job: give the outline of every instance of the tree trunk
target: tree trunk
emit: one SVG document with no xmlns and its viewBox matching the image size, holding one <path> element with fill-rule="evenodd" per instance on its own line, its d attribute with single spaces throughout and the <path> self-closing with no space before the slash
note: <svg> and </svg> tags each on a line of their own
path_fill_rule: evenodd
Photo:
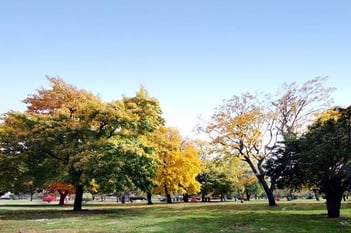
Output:
<svg viewBox="0 0 351 233">
<path fill-rule="evenodd" d="M 206 197 L 207 193 L 206 192 L 202 192 L 201 197 L 201 201 L 203 202 L 207 202 L 208 201 Z"/>
<path fill-rule="evenodd" d="M 258 175 L 260 176 L 257 176 L 258 180 L 259 180 L 267 196 L 269 204 L 269 206 L 275 206 L 277 205 L 274 197 L 273 192 L 269 187 L 266 181 L 262 175 Z"/>
<path fill-rule="evenodd" d="M 316 201 L 319 201 L 319 197 L 318 190 L 317 189 L 313 189 L 313 190 L 315 197 Z"/>
<path fill-rule="evenodd" d="M 64 206 L 65 203 L 64 202 L 65 199 L 68 194 L 68 192 L 64 191 L 59 191 L 61 190 L 58 191 L 60 195 L 59 206 Z"/>
<path fill-rule="evenodd" d="M 147 203 L 148 205 L 152 205 L 153 203 L 152 202 L 152 198 L 151 200 L 152 195 L 151 192 L 147 192 Z"/>
<path fill-rule="evenodd" d="M 327 202 L 326 202 L 328 214 L 328 218 L 336 218 L 340 217 L 340 208 L 341 206 L 342 194 L 336 192 L 332 192 L 330 193 L 326 193 L 326 198 Z"/>
<path fill-rule="evenodd" d="M 189 202 L 189 194 L 183 194 L 183 201 L 185 202 Z"/>
<path fill-rule="evenodd" d="M 168 204 L 172 203 L 171 195 L 167 193 L 166 195 L 167 201 Z"/>
<path fill-rule="evenodd" d="M 165 195 L 166 193 L 166 199 L 167 203 L 172 203 L 171 195 L 168 193 L 168 189 L 166 185 L 164 185 Z"/>
<path fill-rule="evenodd" d="M 221 194 L 220 197 L 220 201 L 223 202 L 225 201 L 225 195 Z"/>
<path fill-rule="evenodd" d="M 79 185 L 76 187 L 76 191 L 74 203 L 74 209 L 72 210 L 77 211 L 81 211 L 82 209 L 83 193 L 84 189 L 83 191 L 83 185 Z"/>
<path fill-rule="evenodd" d="M 247 199 L 245 200 L 250 201 L 251 195 L 249 192 L 246 192 L 246 197 Z"/>
<path fill-rule="evenodd" d="M 257 167 L 258 168 L 257 170 L 256 168 L 252 161 L 251 161 L 249 157 L 245 157 L 245 159 L 244 159 L 249 165 L 252 171 L 258 179 L 262 186 L 268 199 L 269 205 L 270 206 L 275 206 L 277 205 L 273 194 L 273 189 L 269 187 L 264 177 L 262 170 L 261 163 L 262 165 L 263 160 L 258 162 Z M 260 172 L 258 171 L 259 170 L 260 170 Z"/>
</svg>

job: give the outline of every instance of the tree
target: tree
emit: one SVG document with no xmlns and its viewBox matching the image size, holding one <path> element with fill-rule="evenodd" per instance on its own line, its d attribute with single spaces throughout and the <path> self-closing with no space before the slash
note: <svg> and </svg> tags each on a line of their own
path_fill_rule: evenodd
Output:
<svg viewBox="0 0 351 233">
<path fill-rule="evenodd" d="M 279 169 L 280 173 L 277 181 L 286 186 L 293 186 L 298 188 L 304 185 L 311 187 L 319 187 L 319 190 L 324 193 L 327 201 L 328 218 L 336 218 L 340 216 L 340 209 L 343 193 L 350 188 L 351 182 L 351 146 L 350 135 L 351 129 L 350 125 L 351 117 L 351 106 L 347 108 L 337 108 L 326 111 L 309 127 L 308 131 L 301 136 L 290 140 L 286 142 L 286 149 L 280 159 L 284 161 L 279 164 L 285 168 Z"/>
<path fill-rule="evenodd" d="M 210 196 L 217 195 L 225 195 L 230 192 L 234 191 L 234 186 L 233 179 L 225 172 L 228 170 L 222 170 L 224 167 L 212 160 L 203 161 L 203 166 L 201 171 L 202 172 L 198 174 L 197 179 L 201 185 L 201 198 L 202 202 L 210 201 Z"/>
<path fill-rule="evenodd" d="M 156 153 L 158 160 L 158 165 L 156 173 L 155 183 L 157 186 L 154 191 L 157 193 L 164 193 L 167 198 L 167 203 L 172 203 L 171 194 L 192 194 L 200 192 L 200 185 L 196 179 L 197 174 L 200 172 L 201 167 L 201 163 L 199 159 L 197 150 L 191 142 L 182 142 L 179 132 L 176 129 L 164 127 L 160 127 L 158 131 L 155 132 L 154 139 Z"/>
<path fill-rule="evenodd" d="M 253 174 L 251 170 L 245 166 L 244 167 L 242 173 L 243 173 L 239 179 L 239 181 L 237 185 L 236 186 L 238 190 L 242 190 L 245 194 L 247 202 L 248 200 L 249 202 L 252 194 L 257 194 L 259 190 L 259 189 L 257 186 L 258 182 L 257 177 Z"/>
<path fill-rule="evenodd" d="M 227 156 L 238 157 L 247 163 L 250 167 L 252 171 L 260 182 L 268 198 L 270 207 L 276 205 L 273 193 L 273 189 L 268 185 L 262 165 L 265 161 L 267 154 L 264 153 L 263 143 L 264 137 L 262 130 L 266 127 L 267 121 L 270 117 L 268 113 L 266 113 L 257 96 L 256 97 L 248 93 L 241 95 L 241 97 L 235 96 L 218 109 L 216 113 L 213 116 L 210 123 L 205 130 L 210 136 L 215 150 L 219 157 Z"/>
<path fill-rule="evenodd" d="M 216 167 L 212 157 L 211 156 L 211 150 L 210 146 L 208 142 L 203 140 L 197 140 L 196 143 L 199 152 L 199 156 L 202 163 L 201 168 L 201 172 L 197 175 L 196 179 L 201 185 L 201 198 L 202 202 L 210 201 L 209 200 L 208 195 L 212 193 L 213 193 L 214 188 L 216 181 L 217 173 L 218 169 L 216 169 Z"/>
<path fill-rule="evenodd" d="M 279 91 L 278 91 L 276 100 L 272 101 L 273 108 L 275 113 L 275 121 L 269 129 L 271 135 L 276 137 L 268 147 L 269 154 L 265 169 L 267 170 L 267 174 L 274 186 L 278 177 L 279 179 L 280 170 L 285 167 L 284 163 L 289 161 L 288 157 L 280 158 L 280 157 L 285 149 L 285 144 L 289 143 L 292 140 L 304 133 L 308 125 L 314 121 L 319 113 L 329 108 L 332 102 L 330 95 L 334 90 L 334 88 L 326 88 L 322 85 L 324 81 L 326 81 L 327 77 L 317 77 L 317 78 L 307 81 L 300 87 L 295 83 L 288 84 L 284 83 Z"/>
<path fill-rule="evenodd" d="M 252 196 L 254 195 L 256 199 L 261 195 L 263 194 L 262 186 L 260 184 L 257 179 L 252 179 L 252 176 L 251 179 L 250 178 L 249 183 L 246 184 L 244 188 L 245 188 L 245 194 L 247 198 L 248 201 L 250 201 Z"/>
<path fill-rule="evenodd" d="M 125 97 L 121 100 L 107 103 L 87 91 L 78 89 L 58 78 L 48 78 L 52 85 L 52 89 L 40 89 L 37 94 L 31 95 L 23 101 L 28 105 L 26 113 L 12 113 L 10 118 L 6 118 L 1 126 L 4 137 L 10 133 L 14 140 L 10 142 L 2 140 L 2 155 L 16 157 L 22 156 L 28 159 L 37 161 L 37 164 L 57 172 L 56 179 L 67 181 L 76 187 L 74 206 L 74 210 L 81 210 L 84 186 L 89 184 L 97 174 L 92 173 L 92 167 L 96 161 L 109 163 L 98 159 L 110 158 L 105 153 L 117 152 L 132 153 L 142 157 L 145 146 L 143 138 L 159 127 L 164 122 L 161 116 L 162 112 L 156 99 L 149 97 L 145 89 L 141 88 L 134 98 Z M 115 172 L 113 169 L 105 172 Z M 118 153 L 114 156 L 118 156 L 122 153 Z M 118 166 L 118 163 L 110 166 Z M 49 180 L 49 176 L 44 176 Z"/>
<path fill-rule="evenodd" d="M 45 189 L 47 193 L 52 194 L 58 193 L 60 196 L 59 205 L 62 206 L 64 205 L 64 201 L 67 196 L 74 193 L 75 191 L 75 190 L 74 186 L 66 182 L 60 181 L 55 181 L 57 182 L 52 182 L 45 185 Z"/>
<path fill-rule="evenodd" d="M 196 179 L 197 175 L 201 172 L 201 161 L 199 158 L 198 151 L 193 141 L 189 140 L 185 140 L 181 142 L 180 148 L 181 158 L 178 165 L 180 174 L 183 174 L 180 181 L 179 185 L 184 192 L 183 197 L 184 195 L 184 201 L 188 203 L 189 194 L 197 194 L 200 190 L 200 183 Z"/>
<path fill-rule="evenodd" d="M 276 151 L 278 143 L 285 140 L 291 135 L 301 132 L 312 114 L 329 100 L 329 94 L 333 89 L 325 88 L 321 85 L 325 78 L 317 78 L 306 82 L 300 87 L 295 83 L 283 85 L 276 99 L 272 100 L 266 96 L 263 98 L 258 94 L 245 93 L 240 96 L 234 96 L 218 108 L 217 108 L 210 121 L 206 126 L 200 129 L 210 136 L 213 147 L 220 158 L 224 155 L 238 156 L 249 165 L 252 171 L 257 178 L 265 192 L 270 206 L 275 206 L 276 204 L 273 192 L 275 184 L 275 180 L 268 176 L 266 164 L 267 160 L 271 158 Z"/>
<path fill-rule="evenodd" d="M 232 193 L 236 190 L 243 190 L 246 185 L 251 182 L 252 176 L 248 175 L 250 170 L 247 165 L 243 163 L 239 157 L 234 157 L 230 155 L 222 156 L 219 160 L 213 152 L 208 142 L 204 141 L 197 141 L 197 147 L 200 153 L 200 158 L 202 162 L 202 166 L 201 173 L 198 174 L 197 179 L 201 184 L 201 191 L 202 201 L 204 202 L 209 200 L 209 196 L 218 195 L 222 196 L 222 201 L 224 201 L 225 196 L 230 193 Z"/>
<path fill-rule="evenodd" d="M 126 190 L 135 187 L 147 193 L 151 193 L 154 186 L 153 180 L 156 174 L 156 164 L 153 157 L 154 153 L 152 147 L 147 147 L 145 143 L 138 141 L 135 137 L 134 140 L 125 138 L 116 141 L 117 144 L 108 145 L 107 143 L 104 147 L 104 153 L 97 157 L 94 157 L 90 165 L 88 173 L 95 177 L 95 182 L 99 184 L 100 191 L 106 193 L 117 192 Z M 148 204 L 152 204 L 150 195 L 148 199 Z M 136 153 L 135 148 L 139 151 Z"/>
</svg>

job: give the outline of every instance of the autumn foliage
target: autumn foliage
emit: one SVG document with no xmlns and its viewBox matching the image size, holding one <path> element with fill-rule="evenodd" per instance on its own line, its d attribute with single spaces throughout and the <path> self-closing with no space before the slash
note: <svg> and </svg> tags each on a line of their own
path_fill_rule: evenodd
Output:
<svg viewBox="0 0 351 233">
<path fill-rule="evenodd" d="M 164 127 L 160 127 L 158 131 L 155 132 L 154 139 L 158 164 L 155 181 L 156 187 L 154 192 L 164 194 L 167 196 L 167 202 L 171 203 L 171 194 L 197 194 L 200 190 L 200 183 L 196 180 L 196 176 L 201 172 L 201 163 L 198 152 L 194 145 L 190 142 L 182 142 L 179 132 L 176 129 Z"/>
<path fill-rule="evenodd" d="M 45 186 L 46 193 L 50 194 L 51 195 L 56 195 L 57 193 L 61 196 L 60 197 L 59 205 L 64 205 L 65 198 L 69 195 L 75 193 L 75 187 L 69 183 L 61 181 L 55 181 L 57 182 L 52 182 L 46 185 Z"/>
<path fill-rule="evenodd" d="M 0 189 L 6 189 L 18 192 L 32 192 L 37 189 L 46 189 L 49 193 L 60 194 L 60 204 L 64 204 L 64 198 L 75 192 L 74 210 L 81 210 L 84 190 L 105 193 L 123 193 L 132 189 L 147 193 L 148 203 L 151 203 L 151 193 L 167 195 L 167 202 L 172 202 L 171 195 L 182 195 L 185 199 L 189 195 L 197 195 L 201 192 L 203 198 L 213 194 L 224 196 L 234 192 L 250 194 L 249 188 L 259 182 L 266 195 L 270 206 L 275 206 L 274 189 L 277 181 L 274 163 L 282 142 L 299 135 L 305 130 L 307 124 L 319 110 L 329 102 L 330 89 L 323 88 L 321 83 L 324 79 L 317 78 L 307 82 L 300 87 L 295 84 L 283 85 L 275 98 L 247 93 L 233 96 L 216 109 L 209 121 L 199 127 L 199 131 L 205 133 L 210 139 L 205 150 L 201 149 L 202 145 L 189 139 L 183 139 L 176 128 L 166 127 L 158 99 L 149 96 L 144 86 L 131 97 L 124 96 L 120 99 L 106 102 L 86 90 L 77 88 L 56 77 L 47 77 L 51 88 L 41 88 L 34 94 L 29 95 L 24 101 L 28 109 L 24 112 L 11 111 L 1 116 L 0 123 L 0 177 L 7 177 L 0 182 Z M 328 121 L 337 117 L 332 114 L 323 120 Z"/>
<path fill-rule="evenodd" d="M 164 123 L 161 110 L 157 99 L 150 97 L 145 89 L 141 88 L 134 97 L 124 97 L 120 100 L 116 100 L 106 103 L 96 96 L 84 90 L 79 89 L 66 83 L 61 78 L 48 78 L 51 84 L 51 88 L 40 88 L 36 94 L 29 95 L 24 101 L 27 105 L 27 112 L 9 112 L 3 118 L 0 133 L 2 149 L 1 154 L 1 159 L 19 165 L 12 180 L 29 181 L 19 178 L 24 177 L 30 178 L 39 188 L 45 183 L 54 180 L 65 180 L 75 187 L 74 210 L 81 210 L 84 188 L 88 186 L 93 179 L 101 182 L 101 189 L 105 190 L 120 191 L 116 188 L 122 188 L 126 185 L 132 185 L 143 187 L 153 177 L 147 177 L 139 182 L 130 182 L 131 177 L 135 177 L 136 166 L 130 170 L 123 167 L 131 158 L 142 167 L 145 160 L 136 158 L 146 156 L 152 152 L 144 138 Z M 93 169 L 96 167 L 103 167 L 104 171 Z M 69 190 L 56 188 L 64 193 Z M 118 186 L 120 182 L 124 186 Z M 151 166 L 144 166 L 151 169 Z"/>
</svg>

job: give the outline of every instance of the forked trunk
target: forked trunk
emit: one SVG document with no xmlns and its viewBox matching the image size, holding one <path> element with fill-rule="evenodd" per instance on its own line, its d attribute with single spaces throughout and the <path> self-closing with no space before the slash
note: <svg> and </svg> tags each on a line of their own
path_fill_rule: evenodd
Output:
<svg viewBox="0 0 351 233">
<path fill-rule="evenodd" d="M 66 190 L 58 190 L 58 192 L 60 196 L 59 202 L 59 206 L 63 206 L 65 203 L 64 204 L 65 199 L 67 196 L 69 192 Z"/>
<path fill-rule="evenodd" d="M 64 204 L 65 199 L 68 194 L 68 192 L 59 192 L 60 195 L 59 206 L 63 206 L 65 203 Z"/>
</svg>

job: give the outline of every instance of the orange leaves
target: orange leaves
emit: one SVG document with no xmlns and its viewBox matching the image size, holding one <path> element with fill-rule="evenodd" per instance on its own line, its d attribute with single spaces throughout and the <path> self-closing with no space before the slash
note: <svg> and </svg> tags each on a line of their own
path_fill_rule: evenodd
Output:
<svg viewBox="0 0 351 233">
<path fill-rule="evenodd" d="M 58 193 L 60 196 L 60 198 L 59 205 L 62 206 L 64 205 L 65 199 L 67 195 L 74 194 L 75 192 L 75 187 L 69 183 L 61 181 L 55 181 L 50 183 L 45 186 L 46 191 L 50 194 L 54 194 Z"/>
<path fill-rule="evenodd" d="M 74 186 L 69 183 L 61 181 L 54 181 L 56 182 L 52 182 L 46 185 L 45 188 L 49 194 L 50 193 L 53 194 L 57 192 L 65 192 L 71 194 L 75 193 L 75 189 Z"/>
<path fill-rule="evenodd" d="M 140 174 L 137 169 L 142 170 L 144 165 L 150 170 L 149 174 L 142 174 L 146 177 L 134 182 L 138 184 L 140 189 L 147 186 L 154 174 L 154 166 L 149 164 L 148 160 L 136 160 L 135 164 L 130 166 L 130 171 L 125 171 L 121 168 L 112 168 L 120 165 L 117 161 L 129 157 L 138 157 L 147 156 L 151 157 L 153 149 L 150 145 L 152 132 L 159 128 L 164 122 L 158 100 L 148 96 L 147 91 L 142 87 L 134 97 L 123 97 L 123 99 L 105 103 L 97 96 L 68 84 L 59 78 L 48 77 L 51 87 L 47 89 L 43 88 L 38 90 L 36 94 L 30 95 L 24 101 L 27 105 L 27 111 L 23 113 L 8 113 L 1 122 L 0 129 L 0 136 L 10 142 L 7 147 L 15 154 L 22 154 L 29 161 L 25 165 L 35 178 L 45 181 L 56 179 L 63 179 L 78 187 L 82 185 L 88 185 L 93 178 L 106 185 L 102 190 L 112 190 L 119 181 L 115 179 L 113 184 L 108 184 L 109 177 L 127 177 L 122 186 L 130 183 L 128 175 Z M 47 186 L 52 190 L 61 190 L 65 185 L 57 183 Z M 107 169 L 101 172 L 96 170 L 97 165 L 104 167 L 105 163 Z M 122 170 L 131 174 L 113 174 Z M 37 165 L 41 166 L 46 169 L 44 173 Z M 114 161 L 109 157 L 113 154 Z"/>
<path fill-rule="evenodd" d="M 46 78 L 52 83 L 52 89 L 42 89 L 38 90 L 38 94 L 29 95 L 23 102 L 27 104 L 28 112 L 34 112 L 44 114 L 53 114 L 57 110 L 66 108 L 70 114 L 71 114 L 81 109 L 81 105 L 98 101 L 100 100 L 92 94 L 84 90 L 80 90 L 66 83 L 62 79 L 51 77 Z"/>
</svg>

